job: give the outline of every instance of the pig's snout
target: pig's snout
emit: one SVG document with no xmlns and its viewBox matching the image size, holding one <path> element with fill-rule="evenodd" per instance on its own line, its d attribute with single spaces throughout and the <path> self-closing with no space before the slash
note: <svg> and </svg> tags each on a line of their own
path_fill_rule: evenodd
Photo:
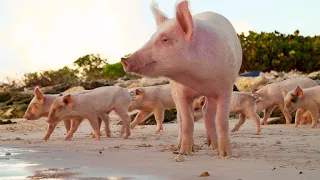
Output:
<svg viewBox="0 0 320 180">
<path fill-rule="evenodd" d="M 24 114 L 23 118 L 27 119 L 25 120 L 30 120 L 30 115 L 26 114 Z"/>
<path fill-rule="evenodd" d="M 121 63 L 124 68 L 124 69 L 126 72 L 130 72 L 131 70 L 131 66 L 128 61 L 130 59 L 128 58 L 122 57 L 121 59 Z"/>
</svg>

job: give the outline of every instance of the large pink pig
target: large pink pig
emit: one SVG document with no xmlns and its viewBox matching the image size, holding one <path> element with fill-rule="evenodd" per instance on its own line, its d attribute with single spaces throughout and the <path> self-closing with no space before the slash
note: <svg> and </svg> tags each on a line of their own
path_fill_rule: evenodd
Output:
<svg viewBox="0 0 320 180">
<path fill-rule="evenodd" d="M 126 58 L 121 58 L 121 62 L 126 72 L 136 73 L 142 75 L 150 77 L 155 77 L 164 76 L 170 79 L 172 95 L 177 108 L 177 117 L 179 124 L 179 135 L 178 139 L 181 146 L 179 152 L 181 154 L 192 154 L 193 140 L 194 121 L 192 113 L 192 103 L 195 97 L 202 95 L 207 97 L 208 101 L 205 105 L 205 125 L 208 145 L 218 149 L 221 156 L 231 156 L 229 136 L 229 124 L 228 120 L 230 99 L 234 84 L 242 63 L 242 50 L 240 42 L 236 32 L 229 20 L 217 13 L 207 11 L 192 16 L 189 9 L 188 1 L 182 1 L 177 4 L 175 14 L 175 18 L 168 18 L 159 10 L 156 4 L 153 4 L 152 9 L 157 25 L 157 30 L 143 47 L 135 52 L 130 56 Z M 216 120 L 217 118 L 218 132 L 216 129 Z"/>
<path fill-rule="evenodd" d="M 255 134 L 257 135 L 260 134 L 261 130 L 260 123 L 260 119 L 258 115 L 255 111 L 256 99 L 251 95 L 245 92 L 233 92 L 230 104 L 230 114 L 239 115 L 239 119 L 237 124 L 235 126 L 231 131 L 232 132 L 238 131 L 242 125 L 243 125 L 246 120 L 246 118 L 250 118 L 255 121 L 256 126 L 256 130 Z M 202 109 L 204 104 L 205 104 L 205 98 L 206 97 L 202 96 L 201 97 L 194 100 L 193 104 L 194 114 L 194 118 L 195 122 L 201 118 L 203 117 L 203 113 Z"/>
<path fill-rule="evenodd" d="M 297 110 L 296 115 L 296 117 L 300 117 L 304 110 L 305 111 L 309 111 L 311 115 L 312 123 L 312 128 L 316 128 L 317 127 L 317 123 L 320 116 L 320 86 L 317 86 L 309 88 L 305 88 L 301 89 L 301 87 L 297 86 L 294 90 L 288 91 L 284 90 L 286 89 L 280 89 L 282 90 L 282 94 L 284 97 L 285 111 L 289 113 L 295 111 L 293 110 Z M 299 124 L 299 118 L 295 118 L 295 126 L 296 128 Z"/>
<path fill-rule="evenodd" d="M 120 133 L 120 137 L 127 139 L 131 134 L 129 125 L 130 119 L 128 112 L 129 106 L 131 101 L 131 97 L 127 90 L 121 87 L 115 86 L 107 86 L 103 87 L 99 87 L 92 90 L 88 90 L 85 92 L 74 94 L 70 94 L 59 96 L 55 99 L 50 108 L 47 122 L 50 123 L 57 124 L 62 120 L 68 118 L 84 118 L 88 119 L 94 131 L 95 138 L 100 141 L 99 120 L 99 116 L 105 113 L 109 113 L 113 110 L 119 115 L 123 122 L 122 127 Z M 78 123 L 73 128 L 72 126 L 67 136 L 71 136 L 77 129 L 80 123 Z"/>
<path fill-rule="evenodd" d="M 261 123 L 263 125 L 267 125 L 267 121 L 271 114 L 274 109 L 278 106 L 281 110 L 284 115 L 286 120 L 286 124 L 290 124 L 292 118 L 290 114 L 284 111 L 284 100 L 281 92 L 281 88 L 285 89 L 287 91 L 294 90 L 295 86 L 300 86 L 301 88 L 305 88 L 317 86 L 317 82 L 309 78 L 308 78 L 296 77 L 298 78 L 294 78 L 288 79 L 270 84 L 263 87 L 257 91 L 251 91 L 252 94 L 258 99 L 256 103 L 256 112 L 258 113 L 264 110 L 264 115 L 263 119 Z"/>
<path fill-rule="evenodd" d="M 132 88 L 128 90 L 129 92 L 132 96 L 132 101 L 129 108 L 129 111 L 132 111 L 136 109 L 140 110 L 134 120 L 130 125 L 131 129 L 135 128 L 134 127 L 153 113 L 155 117 L 157 123 L 157 127 L 154 133 L 158 135 L 162 129 L 163 131 L 163 127 L 162 123 L 163 123 L 165 109 L 175 109 L 176 107 L 171 94 L 171 88 L 170 84 L 165 84 L 167 85 L 160 85 L 145 87 L 140 87 Z"/>
<path fill-rule="evenodd" d="M 23 117 L 24 118 L 28 120 L 36 120 L 42 117 L 47 117 L 49 113 L 51 104 L 60 94 L 43 94 L 40 88 L 36 87 L 34 90 L 34 97 L 30 102 L 26 111 Z M 73 124 L 78 122 L 74 122 L 76 121 L 80 121 L 83 119 L 65 119 L 63 120 L 66 130 L 67 134 L 68 133 Z M 43 139 L 43 140 L 47 141 L 49 139 L 57 124 L 48 124 L 48 126 L 46 134 Z M 99 128 L 101 125 L 101 119 L 106 123 L 107 120 L 108 122 L 108 116 L 106 115 L 102 115 L 103 118 L 100 119 L 99 120 Z M 110 136 L 110 132 L 109 125 L 105 124 L 105 131 L 107 136 Z M 72 93 L 78 93 L 83 91 L 81 90 L 82 91 L 76 91 Z M 64 139 L 66 140 L 71 138 L 72 137 L 69 138 L 65 137 Z M 60 93 L 63 94 L 65 93 Z"/>
</svg>

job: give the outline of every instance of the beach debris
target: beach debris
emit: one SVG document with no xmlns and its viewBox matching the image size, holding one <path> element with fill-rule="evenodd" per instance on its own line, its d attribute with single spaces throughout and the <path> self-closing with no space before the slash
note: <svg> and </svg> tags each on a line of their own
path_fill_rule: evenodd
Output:
<svg viewBox="0 0 320 180">
<path fill-rule="evenodd" d="M 206 171 L 202 173 L 201 172 L 200 177 L 206 177 L 211 175 Z"/>
<path fill-rule="evenodd" d="M 276 139 L 275 144 L 281 144 L 281 141 L 277 140 Z"/>
<path fill-rule="evenodd" d="M 4 155 L 8 156 L 12 154 L 10 152 L 5 152 L 7 153 Z"/>
<path fill-rule="evenodd" d="M 186 157 L 186 156 L 182 154 L 179 154 L 174 158 L 176 162 L 181 162 L 185 161 Z"/>
<path fill-rule="evenodd" d="M 304 172 L 300 171 L 299 174 L 302 174 Z"/>
<path fill-rule="evenodd" d="M 140 147 L 154 147 L 150 144 L 148 144 L 147 144 L 144 143 L 136 146 Z"/>
</svg>

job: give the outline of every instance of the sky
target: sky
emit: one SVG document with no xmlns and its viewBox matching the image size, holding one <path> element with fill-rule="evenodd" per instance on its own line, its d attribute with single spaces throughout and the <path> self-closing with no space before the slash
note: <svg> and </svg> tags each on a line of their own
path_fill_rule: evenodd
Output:
<svg viewBox="0 0 320 180">
<path fill-rule="evenodd" d="M 142 46 L 156 30 L 156 25 L 149 6 L 152 0 L 0 0 L 0 81 L 6 81 L 7 77 L 15 78 L 20 77 L 25 73 L 51 69 L 53 70 L 61 68 L 66 65 L 72 67 L 73 62 L 78 58 L 89 53 L 95 53 L 107 59 L 109 63 L 119 62 L 123 55 L 133 52 Z M 212 11 L 222 14 L 230 20 L 238 33 L 244 32 L 246 35 L 250 29 L 257 32 L 272 32 L 276 30 L 284 34 L 293 33 L 297 28 L 302 35 L 308 36 L 320 35 L 320 25 L 317 21 L 320 16 L 320 0 L 308 0 L 303 2 L 299 0 L 244 0 L 240 1 L 230 0 L 189 0 L 191 13 L 195 14 L 205 11 Z M 170 17 L 174 17 L 176 0 L 155 0 L 158 4 L 159 8 Z"/>
</svg>

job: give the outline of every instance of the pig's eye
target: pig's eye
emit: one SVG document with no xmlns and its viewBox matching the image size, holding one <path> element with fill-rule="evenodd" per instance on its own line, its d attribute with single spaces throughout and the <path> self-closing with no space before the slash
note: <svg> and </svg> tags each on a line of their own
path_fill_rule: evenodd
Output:
<svg viewBox="0 0 320 180">
<path fill-rule="evenodd" d="M 295 99 L 291 99 L 292 104 L 293 103 L 296 103 L 297 101 L 297 99 L 293 98 Z"/>
<path fill-rule="evenodd" d="M 168 42 L 169 40 L 169 38 L 165 37 L 161 40 L 164 42 Z"/>
<path fill-rule="evenodd" d="M 198 108 L 193 109 L 196 111 L 197 111 L 200 109 Z"/>
</svg>

